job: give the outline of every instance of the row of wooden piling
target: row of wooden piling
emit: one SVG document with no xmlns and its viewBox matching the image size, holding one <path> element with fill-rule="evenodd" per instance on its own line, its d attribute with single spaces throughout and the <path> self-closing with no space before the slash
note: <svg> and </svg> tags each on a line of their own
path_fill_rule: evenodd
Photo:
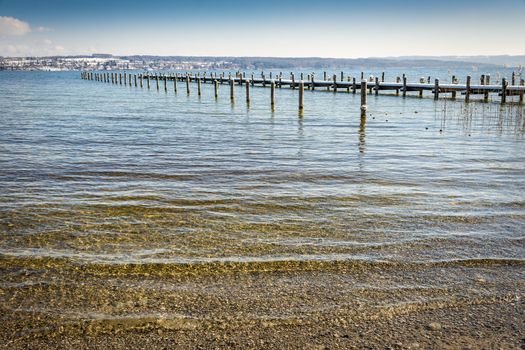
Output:
<svg viewBox="0 0 525 350">
<path fill-rule="evenodd" d="M 173 81 L 173 91 L 178 92 L 178 82 L 185 82 L 187 94 L 190 94 L 190 83 L 195 82 L 197 86 L 197 93 L 200 97 L 202 90 L 202 83 L 211 83 L 214 87 L 214 96 L 218 98 L 218 86 L 227 82 L 230 86 L 230 99 L 234 101 L 234 85 L 246 85 L 246 101 L 250 103 L 250 86 L 258 85 L 263 87 L 270 86 L 270 92 L 271 107 L 275 106 L 275 91 L 276 87 L 288 86 L 292 89 L 299 89 L 299 99 L 298 106 L 300 111 L 304 109 L 304 87 L 313 91 L 317 88 L 324 88 L 337 92 L 342 89 L 355 94 L 358 89 L 361 93 L 361 111 L 367 111 L 367 94 L 374 92 L 377 96 L 380 90 L 394 90 L 398 96 L 401 91 L 404 98 L 409 91 L 417 91 L 422 98 L 424 90 L 429 90 L 433 92 L 435 100 L 438 100 L 441 94 L 450 93 L 454 99 L 459 91 L 465 96 L 465 101 L 469 103 L 471 95 L 478 94 L 484 95 L 484 100 L 488 100 L 490 93 L 498 93 L 501 97 L 501 103 L 506 103 L 508 96 L 519 96 L 519 102 L 523 104 L 525 89 L 525 81 L 521 79 L 520 84 L 516 86 L 516 77 L 514 73 L 510 85 L 504 77 L 499 85 L 490 85 L 490 75 L 481 75 L 479 85 L 473 85 L 471 76 L 467 76 L 465 85 L 461 85 L 454 75 L 450 84 L 441 84 L 439 79 L 435 79 L 433 84 L 430 83 L 430 77 L 420 79 L 418 83 L 408 83 L 405 73 L 402 77 L 397 77 L 395 82 L 385 82 L 385 73 L 380 77 L 371 77 L 367 80 L 362 79 L 358 85 L 355 77 L 348 77 L 345 83 L 343 71 L 340 76 L 341 80 L 337 82 L 337 75 L 333 75 L 330 80 L 324 72 L 324 80 L 316 82 L 314 74 L 308 74 L 306 82 L 304 80 L 304 73 L 300 73 L 300 79 L 296 81 L 295 74 L 291 71 L 289 79 L 283 79 L 282 72 L 273 78 L 271 71 L 268 80 L 262 71 L 261 78 L 256 78 L 253 73 L 250 78 L 246 78 L 246 73 L 237 72 L 234 77 L 231 73 L 226 77 L 225 73 L 202 74 L 178 73 L 166 75 L 152 74 L 134 74 L 118 72 L 82 72 L 80 77 L 84 79 L 129 86 L 144 87 L 144 79 L 149 90 L 151 86 L 151 79 L 156 83 L 156 89 L 160 90 L 162 83 L 164 91 L 168 92 L 168 81 Z M 364 79 L 364 72 L 360 76 Z"/>
</svg>

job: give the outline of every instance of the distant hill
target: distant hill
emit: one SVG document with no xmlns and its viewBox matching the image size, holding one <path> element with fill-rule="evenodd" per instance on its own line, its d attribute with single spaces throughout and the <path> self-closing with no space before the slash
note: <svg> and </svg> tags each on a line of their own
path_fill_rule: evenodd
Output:
<svg viewBox="0 0 525 350">
<path fill-rule="evenodd" d="M 405 56 L 388 58 L 388 59 L 401 60 L 436 60 L 454 62 L 469 62 L 481 64 L 485 64 L 507 66 L 512 67 L 525 66 L 525 55 L 514 56 L 508 55 L 498 55 L 494 56 Z"/>
<path fill-rule="evenodd" d="M 185 62 L 216 62 L 221 61 L 230 63 L 241 68 L 255 69 L 272 68 L 311 68 L 315 69 L 328 68 L 367 67 L 405 67 L 409 66 L 416 67 L 436 67 L 451 66 L 461 68 L 470 68 L 474 64 L 479 66 L 488 67 L 500 66 L 503 64 L 477 62 L 457 59 L 451 60 L 445 60 L 438 57 L 434 58 L 417 57 L 395 58 L 359 58 L 355 59 L 335 58 L 305 57 L 240 57 L 218 56 L 155 56 L 133 55 L 131 56 L 118 56 L 118 58 L 134 61 L 141 61 L 145 62 L 158 61 Z"/>
</svg>

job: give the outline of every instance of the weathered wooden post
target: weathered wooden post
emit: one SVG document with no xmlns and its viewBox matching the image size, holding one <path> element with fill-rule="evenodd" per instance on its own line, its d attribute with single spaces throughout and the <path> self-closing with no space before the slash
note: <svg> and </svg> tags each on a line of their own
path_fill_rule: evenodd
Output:
<svg viewBox="0 0 525 350">
<path fill-rule="evenodd" d="M 138 87 L 137 80 L 137 74 L 134 74 L 134 86 L 137 87 Z"/>
<path fill-rule="evenodd" d="M 451 79 L 451 83 L 454 84 L 456 84 L 456 77 L 453 75 Z M 451 92 L 452 96 L 452 99 L 456 99 L 456 92 L 455 90 Z"/>
<path fill-rule="evenodd" d="M 122 73 L 119 73 L 119 85 L 122 85 Z"/>
<path fill-rule="evenodd" d="M 126 78 L 127 74 L 125 71 L 123 75 L 124 77 L 124 85 L 127 85 L 127 81 Z"/>
<path fill-rule="evenodd" d="M 381 82 L 385 82 L 385 72 L 382 72 L 382 75 Z"/>
<path fill-rule="evenodd" d="M 300 114 L 304 109 L 304 82 L 302 79 L 299 83 L 299 106 L 298 106 Z"/>
<path fill-rule="evenodd" d="M 159 90 L 159 78 L 158 74 L 155 75 L 156 81 L 156 86 L 158 92 Z"/>
<path fill-rule="evenodd" d="M 360 108 L 362 113 L 365 113 L 367 109 L 367 82 L 364 78 L 361 82 L 361 104 L 361 108 Z"/>
<path fill-rule="evenodd" d="M 466 81 L 466 87 L 465 98 L 465 102 L 469 102 L 470 98 L 471 82 L 471 76 L 467 76 Z"/>
<path fill-rule="evenodd" d="M 361 80 L 365 79 L 364 78 L 364 72 L 361 72 Z"/>
<path fill-rule="evenodd" d="M 291 73 L 291 86 L 289 86 L 293 89 L 295 89 L 295 77 L 294 73 Z"/>
<path fill-rule="evenodd" d="M 232 78 L 230 77 L 229 81 L 230 87 L 230 99 L 233 103 L 234 99 L 234 82 Z"/>
<path fill-rule="evenodd" d="M 248 106 L 250 103 L 250 84 L 247 80 L 245 83 L 246 91 L 246 100 Z"/>
<path fill-rule="evenodd" d="M 186 73 L 186 87 L 187 95 L 190 95 L 190 77 L 188 73 Z"/>
<path fill-rule="evenodd" d="M 439 79 L 435 79 L 434 90 L 434 100 L 438 100 L 439 98 Z"/>
<path fill-rule="evenodd" d="M 312 72 L 311 77 L 311 89 L 312 91 L 315 90 L 315 85 L 314 76 L 315 76 Z"/>
<path fill-rule="evenodd" d="M 378 95 L 379 93 L 379 79 L 377 76 L 375 79 L 375 95 Z"/>
<path fill-rule="evenodd" d="M 335 94 L 337 91 L 337 86 L 336 77 L 337 77 L 335 73 L 333 76 L 333 89 Z"/>
<path fill-rule="evenodd" d="M 343 82 L 344 80 L 344 73 L 342 70 L 340 73 L 340 81 Z"/>
<path fill-rule="evenodd" d="M 513 70 L 512 75 L 511 85 L 512 85 L 514 86 L 516 82 L 516 74 Z"/>
<path fill-rule="evenodd" d="M 325 70 L 323 73 L 323 80 L 326 81 L 327 79 L 327 74 Z"/>
<path fill-rule="evenodd" d="M 275 104 L 275 83 L 272 79 L 271 84 L 271 107 L 273 111 Z"/>
<path fill-rule="evenodd" d="M 507 87 L 507 82 L 506 78 L 503 78 L 502 80 L 501 103 L 502 104 L 506 103 Z"/>
<path fill-rule="evenodd" d="M 150 79 L 151 81 L 150 76 L 150 74 L 148 73 L 146 77 L 147 79 L 147 88 L 150 89 Z"/>
<path fill-rule="evenodd" d="M 485 75 L 485 85 L 490 85 L 490 75 Z M 489 96 L 489 92 L 487 90 L 484 95 L 484 100 L 487 101 L 488 101 Z"/>
<path fill-rule="evenodd" d="M 356 94 L 356 90 L 357 88 L 356 83 L 356 79 L 354 76 L 352 79 L 352 93 L 355 94 Z"/>
<path fill-rule="evenodd" d="M 219 84 L 217 79 L 214 79 L 213 83 L 214 85 L 214 96 L 216 100 L 218 97 L 218 84 Z"/>
<path fill-rule="evenodd" d="M 401 79 L 398 75 L 396 78 L 396 82 L 397 84 L 401 83 Z M 399 94 L 399 90 L 400 92 L 399 88 L 396 89 L 396 93 L 397 97 Z"/>
<path fill-rule="evenodd" d="M 265 87 L 266 87 L 266 79 L 264 74 L 265 73 L 261 74 L 262 82 L 262 86 Z"/>
<path fill-rule="evenodd" d="M 167 76 L 164 75 L 163 79 L 164 85 L 164 90 L 166 94 L 168 92 L 167 87 Z"/>
<path fill-rule="evenodd" d="M 128 75 L 129 86 L 131 87 L 132 85 L 132 76 L 130 72 Z"/>
<path fill-rule="evenodd" d="M 178 90 L 178 73 L 175 73 L 175 76 L 173 77 L 174 93 L 177 94 Z"/>
<path fill-rule="evenodd" d="M 143 74 L 141 74 L 139 75 L 140 79 L 140 87 L 143 88 Z"/>
<path fill-rule="evenodd" d="M 520 103 L 523 104 L 523 96 L 525 93 L 524 89 L 521 89 L 520 92 Z M 520 82 L 520 86 L 523 88 L 525 85 L 525 80 L 523 79 L 521 79 Z"/>
<path fill-rule="evenodd" d="M 201 80 L 200 76 L 198 77 L 197 78 L 197 82 L 198 92 L 198 96 L 201 96 Z"/>
</svg>

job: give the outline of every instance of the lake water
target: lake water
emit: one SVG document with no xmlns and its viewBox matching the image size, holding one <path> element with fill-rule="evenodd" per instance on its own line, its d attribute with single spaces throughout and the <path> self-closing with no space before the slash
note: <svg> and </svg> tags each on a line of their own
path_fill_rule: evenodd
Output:
<svg viewBox="0 0 525 350">
<path fill-rule="evenodd" d="M 214 99 L 212 86 L 204 83 L 202 95 L 198 98 L 194 84 L 188 97 L 181 82 L 176 96 L 170 83 L 168 92 L 130 87 L 80 80 L 80 72 L 0 72 L 0 285 L 5 325 L 27 319 L 25 331 L 8 329 L 6 338 L 13 339 L 43 327 L 31 317 L 37 314 L 61 325 L 118 316 L 159 315 L 155 305 L 104 308 L 96 302 L 97 293 L 82 296 L 82 290 L 93 288 L 112 299 L 111 287 L 135 284 L 147 289 L 135 276 L 142 276 L 159 287 L 171 283 L 162 276 L 204 272 L 218 277 L 242 272 L 263 273 L 274 271 L 345 271 L 344 277 L 356 270 L 384 268 L 388 283 L 374 279 L 343 283 L 343 290 L 387 291 L 412 289 L 401 297 L 389 299 L 389 304 L 428 303 L 437 297 L 469 300 L 523 294 L 525 271 L 525 119 L 523 106 L 490 102 L 443 99 L 419 98 L 414 93 L 405 98 L 391 94 L 370 95 L 367 120 L 359 118 L 360 94 L 305 91 L 305 115 L 298 117 L 296 91 L 285 88 L 276 90 L 276 108 L 270 109 L 270 89 L 252 88 L 250 106 L 244 102 L 244 88 L 236 87 L 236 103 L 230 103 L 228 85 L 221 86 L 218 100 Z M 288 309 L 260 308 L 249 317 L 293 317 L 307 312 L 291 298 Z M 161 311 L 163 316 L 200 317 L 198 310 L 175 308 Z M 378 305 L 387 299 L 372 297 L 363 301 L 366 308 Z M 414 79 L 427 74 L 402 69 L 387 76 L 405 71 Z M 450 71 L 430 72 L 448 82 Z M 490 287 L 475 286 L 476 280 L 491 281 Z M 481 72 L 452 72 L 460 77 Z M 102 276 L 108 280 L 98 283 L 93 276 Z M 194 284 L 193 292 L 205 287 Z"/>
</svg>

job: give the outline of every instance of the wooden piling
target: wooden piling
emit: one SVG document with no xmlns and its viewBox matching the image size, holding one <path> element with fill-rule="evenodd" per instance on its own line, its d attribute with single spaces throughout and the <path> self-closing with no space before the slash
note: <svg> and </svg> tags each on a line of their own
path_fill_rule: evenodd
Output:
<svg viewBox="0 0 525 350">
<path fill-rule="evenodd" d="M 124 85 L 127 85 L 127 80 L 126 79 L 127 73 L 124 72 L 123 76 L 124 74 Z"/>
<path fill-rule="evenodd" d="M 344 73 L 342 70 L 340 73 L 340 81 L 343 82 L 344 80 Z"/>
<path fill-rule="evenodd" d="M 230 77 L 229 81 L 230 87 L 230 99 L 233 103 L 234 99 L 234 82 L 232 78 Z"/>
<path fill-rule="evenodd" d="M 466 87 L 465 98 L 465 102 L 469 102 L 470 100 L 471 81 L 471 76 L 467 76 L 466 81 Z"/>
<path fill-rule="evenodd" d="M 249 82 L 245 82 L 246 92 L 246 102 L 249 106 L 250 102 L 250 86 Z"/>
<path fill-rule="evenodd" d="M 315 90 L 315 86 L 314 75 L 312 72 L 311 77 L 311 89 L 312 91 Z"/>
<path fill-rule="evenodd" d="M 438 100 L 439 98 L 439 79 L 435 79 L 434 90 L 434 100 Z"/>
<path fill-rule="evenodd" d="M 190 77 L 186 72 L 186 87 L 187 95 L 190 95 Z"/>
<path fill-rule="evenodd" d="M 150 76 L 148 73 L 147 78 L 147 88 L 150 89 Z"/>
<path fill-rule="evenodd" d="M 352 79 L 352 93 L 355 94 L 356 94 L 357 85 L 356 84 L 356 79 L 354 76 Z"/>
<path fill-rule="evenodd" d="M 272 109 L 274 108 L 275 104 L 275 83 L 272 79 L 271 84 L 271 105 Z"/>
<path fill-rule="evenodd" d="M 134 86 L 137 87 L 138 87 L 137 80 L 137 74 L 134 74 Z"/>
<path fill-rule="evenodd" d="M 165 76 L 163 77 L 164 85 L 164 91 L 167 93 L 168 92 L 167 87 L 167 76 Z"/>
<path fill-rule="evenodd" d="M 506 78 L 503 78 L 502 80 L 501 97 L 501 104 L 502 104 L 506 103 L 507 87 L 507 82 Z"/>
<path fill-rule="evenodd" d="M 523 104 L 523 96 L 525 93 L 525 91 L 524 90 L 520 90 L 520 104 Z M 521 79 L 520 82 L 520 86 L 525 86 L 525 80 L 523 79 Z"/>
<path fill-rule="evenodd" d="M 157 73 L 155 76 L 156 82 L 156 86 L 158 92 L 159 90 L 159 77 Z"/>
<path fill-rule="evenodd" d="M 201 80 L 200 76 L 198 77 L 197 78 L 197 82 L 198 92 L 198 96 L 201 96 Z"/>
<path fill-rule="evenodd" d="M 367 108 L 367 82 L 364 78 L 361 82 L 361 112 L 366 112 Z"/>
<path fill-rule="evenodd" d="M 292 80 L 291 84 L 291 88 L 294 89 L 295 89 L 295 77 L 294 73 L 291 73 L 291 82 Z"/>
<path fill-rule="evenodd" d="M 213 80 L 214 90 L 214 95 L 215 99 L 218 99 L 218 85 L 219 83 L 215 76 L 215 79 Z"/>
<path fill-rule="evenodd" d="M 122 85 L 122 73 L 119 73 L 119 84 Z"/>
<path fill-rule="evenodd" d="M 375 79 L 375 88 L 374 86 L 375 91 L 375 95 L 378 95 L 379 93 L 379 79 L 377 76 Z"/>
<path fill-rule="evenodd" d="M 323 73 L 323 80 L 326 81 L 327 79 L 327 73 L 325 70 Z"/>
<path fill-rule="evenodd" d="M 175 75 L 173 79 L 174 91 L 175 94 L 177 94 L 178 90 L 178 73 L 175 73 Z"/>
<path fill-rule="evenodd" d="M 513 85 L 513 86 L 517 84 L 515 84 L 516 82 L 516 74 L 513 70 L 512 74 L 511 85 Z"/>
<path fill-rule="evenodd" d="M 382 72 L 382 75 L 381 82 L 385 82 L 385 72 Z"/>
<path fill-rule="evenodd" d="M 298 108 L 301 113 L 304 109 L 304 82 L 302 79 L 299 83 L 299 104 Z"/>
<path fill-rule="evenodd" d="M 337 85 L 336 81 L 337 75 L 335 74 L 334 73 L 332 78 L 333 80 L 333 90 L 335 94 L 337 91 Z"/>
<path fill-rule="evenodd" d="M 490 85 L 490 75 L 486 75 L 484 76 L 485 80 L 485 85 Z M 488 101 L 489 96 L 489 92 L 485 92 L 484 95 L 484 100 L 487 101 Z"/>
<path fill-rule="evenodd" d="M 128 74 L 128 79 L 129 85 L 131 88 L 132 84 L 132 77 L 131 73 Z"/>
</svg>

